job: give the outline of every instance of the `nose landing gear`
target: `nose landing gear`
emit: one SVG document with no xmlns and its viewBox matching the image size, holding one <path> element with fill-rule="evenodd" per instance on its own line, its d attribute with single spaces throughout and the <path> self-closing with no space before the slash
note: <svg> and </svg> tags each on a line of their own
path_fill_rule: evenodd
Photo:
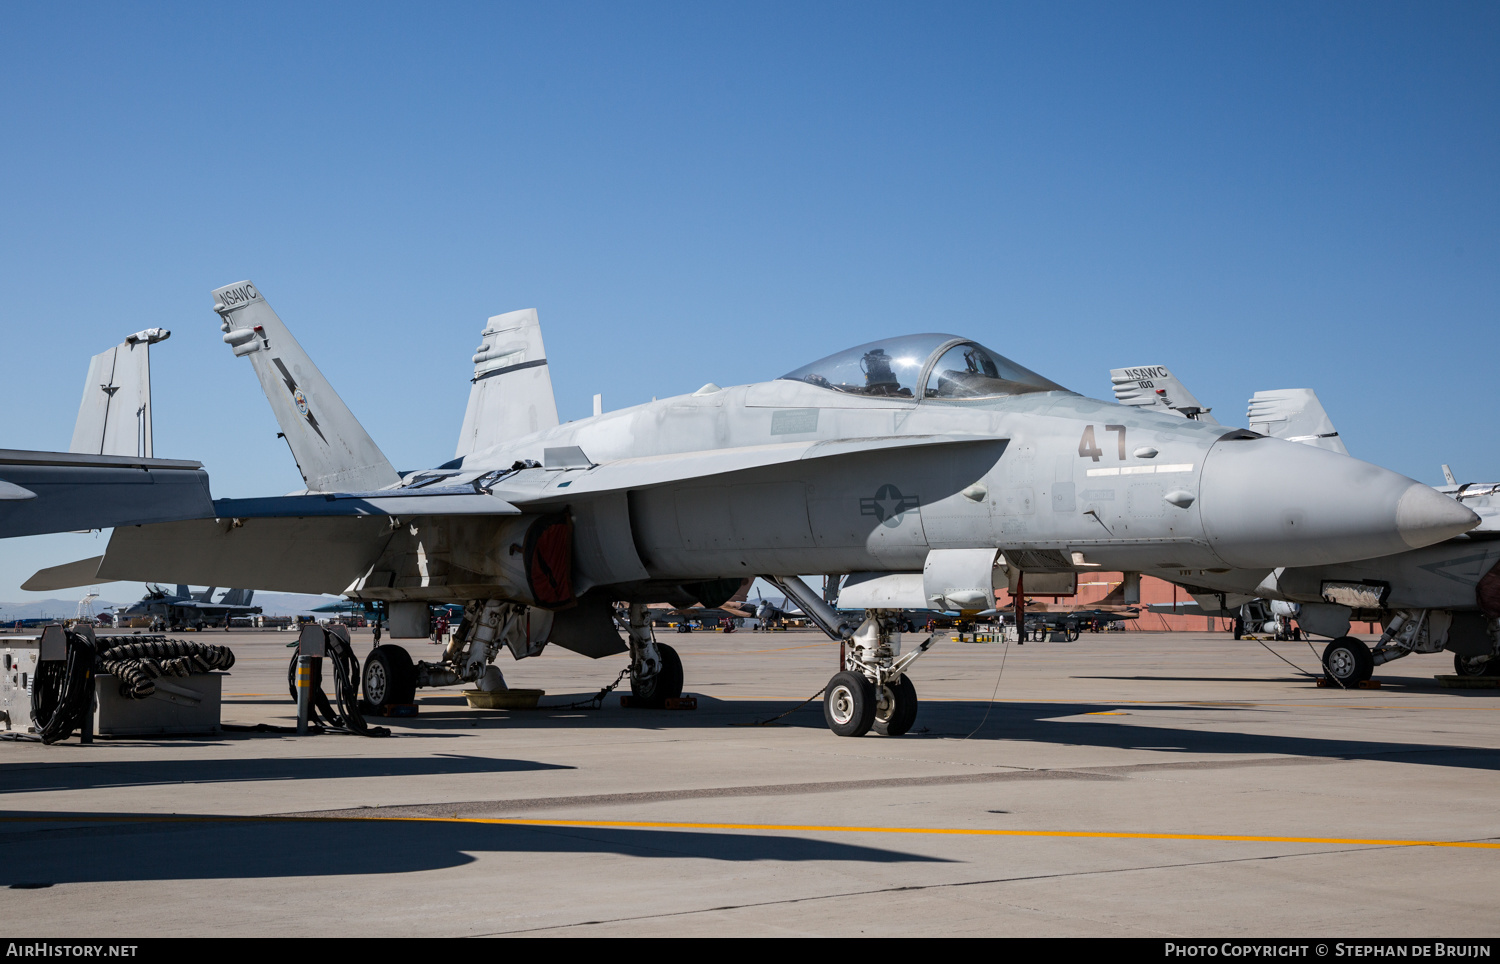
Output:
<svg viewBox="0 0 1500 964">
<path fill-rule="evenodd" d="M 865 620 L 849 639 L 844 669 L 830 680 L 824 696 L 825 721 L 834 733 L 841 736 L 861 736 L 873 729 L 881 735 L 896 736 L 908 732 L 914 723 L 918 709 L 916 689 L 904 671 L 931 646 L 937 636 L 931 635 L 917 647 L 901 656 L 898 614 L 870 610 Z"/>
</svg>

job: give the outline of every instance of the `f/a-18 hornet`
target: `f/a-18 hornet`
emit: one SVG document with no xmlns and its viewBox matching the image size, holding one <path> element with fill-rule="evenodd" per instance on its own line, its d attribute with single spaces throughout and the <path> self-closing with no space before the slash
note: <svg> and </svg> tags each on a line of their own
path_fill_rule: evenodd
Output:
<svg viewBox="0 0 1500 964">
<path fill-rule="evenodd" d="M 559 425 L 535 311 L 494 316 L 484 331 L 457 457 L 433 469 L 398 475 L 251 282 L 213 292 L 224 340 L 258 375 L 307 485 L 306 495 L 215 501 L 214 518 L 116 529 L 94 579 L 134 579 L 335 593 L 387 604 L 392 638 L 424 638 L 432 603 L 463 603 L 466 617 L 441 659 L 415 663 L 399 645 L 378 646 L 367 660 L 362 684 L 371 704 L 408 702 L 416 687 L 480 682 L 503 646 L 518 658 L 536 655 L 549 642 L 595 657 L 629 651 L 632 689 L 644 702 L 680 694 L 683 676 L 678 655 L 651 637 L 648 603 L 719 605 L 755 574 L 772 579 L 829 632 L 847 641 L 845 665 L 825 689 L 825 718 L 840 735 L 905 732 L 916 716 L 917 696 L 907 672 L 933 639 L 904 648 L 897 621 L 903 608 L 975 612 L 993 608 L 996 587 L 1025 579 L 1033 591 L 1095 568 L 1136 573 L 1325 564 L 1395 553 L 1446 539 L 1478 523 L 1475 513 L 1410 478 L 1334 452 L 1080 396 L 969 338 L 923 333 L 867 342 L 761 384 L 719 386 Z M 851 626 L 792 573 L 850 573 L 840 600 L 861 599 L 865 618 Z M 623 642 L 615 623 L 615 603 L 629 604 Z"/>
</svg>

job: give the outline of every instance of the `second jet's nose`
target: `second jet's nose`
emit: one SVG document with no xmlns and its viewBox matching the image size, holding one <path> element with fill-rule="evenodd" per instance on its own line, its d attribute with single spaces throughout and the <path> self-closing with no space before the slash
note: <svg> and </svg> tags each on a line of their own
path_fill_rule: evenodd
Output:
<svg viewBox="0 0 1500 964">
<path fill-rule="evenodd" d="M 1240 568 L 1267 568 L 1329 564 L 1382 556 L 1436 543 L 1471 529 L 1480 520 L 1472 511 L 1421 483 L 1371 464 L 1311 446 L 1269 438 L 1226 438 L 1214 444 L 1204 462 L 1200 503 L 1205 533 L 1214 552 L 1229 565 Z"/>
</svg>

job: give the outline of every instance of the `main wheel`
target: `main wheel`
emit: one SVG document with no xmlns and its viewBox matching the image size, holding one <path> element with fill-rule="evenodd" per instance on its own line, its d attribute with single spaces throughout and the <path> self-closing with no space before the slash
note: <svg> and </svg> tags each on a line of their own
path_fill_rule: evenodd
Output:
<svg viewBox="0 0 1500 964">
<path fill-rule="evenodd" d="M 879 735 L 898 736 L 909 731 L 917 716 L 918 700 L 915 688 L 909 678 L 903 675 L 895 684 L 882 684 L 876 691 L 877 697 L 873 728 Z"/>
<path fill-rule="evenodd" d="M 405 649 L 399 646 L 387 644 L 374 648 L 366 660 L 363 673 L 362 688 L 365 701 L 373 707 L 385 707 L 412 703 L 415 697 L 416 681 L 416 671 L 410 656 Z"/>
<path fill-rule="evenodd" d="M 667 699 L 681 697 L 684 683 L 684 671 L 680 657 L 674 648 L 665 644 L 658 643 L 656 647 L 662 663 L 659 673 L 643 679 L 631 675 L 632 702 L 644 707 L 661 708 Z"/>
<path fill-rule="evenodd" d="M 826 688 L 824 700 L 825 720 L 828 726 L 836 735 L 850 737 L 864 736 L 875 722 L 876 696 L 874 685 L 860 673 L 844 671 L 834 675 Z"/>
<path fill-rule="evenodd" d="M 1349 635 L 1332 640 L 1324 650 L 1322 660 L 1325 670 L 1330 678 L 1344 685 L 1353 685 L 1371 678 L 1374 667 L 1373 658 L 1367 644 Z"/>
<path fill-rule="evenodd" d="M 1500 658 L 1494 657 L 1482 663 L 1474 663 L 1456 653 L 1454 657 L 1455 674 L 1460 676 L 1473 677 L 1495 676 L 1500 675 Z"/>
</svg>

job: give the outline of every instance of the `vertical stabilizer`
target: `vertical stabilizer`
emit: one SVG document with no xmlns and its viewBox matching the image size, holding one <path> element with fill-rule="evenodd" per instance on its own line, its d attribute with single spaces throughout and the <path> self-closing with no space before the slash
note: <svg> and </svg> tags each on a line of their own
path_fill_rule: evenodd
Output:
<svg viewBox="0 0 1500 964">
<path fill-rule="evenodd" d="M 475 366 L 470 397 L 456 452 L 457 458 L 533 432 L 557 426 L 558 419 L 554 395 L 536 309 L 525 309 L 490 317 L 482 335 L 482 342 L 473 358 Z"/>
<path fill-rule="evenodd" d="M 141 457 L 153 457 L 149 346 L 171 336 L 165 329 L 153 328 L 129 335 L 123 343 L 95 356 L 91 360 L 73 436 L 69 451 L 73 453 Z"/>
<path fill-rule="evenodd" d="M 365 491 L 386 487 L 399 481 L 396 471 L 251 282 L 245 281 L 214 290 L 215 311 L 221 316 L 225 342 L 231 346 L 236 356 L 248 356 L 310 491 Z"/>
<path fill-rule="evenodd" d="M 1110 372 L 1114 394 L 1120 404 L 1146 408 L 1165 413 L 1172 413 L 1210 424 L 1219 424 L 1208 413 L 1212 410 L 1204 407 L 1166 367 L 1157 365 L 1115 369 Z"/>
<path fill-rule="evenodd" d="M 1314 391 L 1310 389 L 1288 389 L 1256 392 L 1250 400 L 1247 415 L 1250 429 L 1277 438 L 1304 443 L 1345 455 L 1348 451 Z"/>
</svg>

